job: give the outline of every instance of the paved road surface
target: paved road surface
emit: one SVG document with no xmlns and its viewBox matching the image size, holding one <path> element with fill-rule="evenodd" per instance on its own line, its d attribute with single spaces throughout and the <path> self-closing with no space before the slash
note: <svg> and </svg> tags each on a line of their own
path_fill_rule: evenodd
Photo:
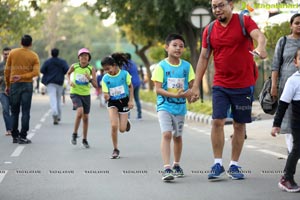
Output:
<svg viewBox="0 0 300 200">
<path fill-rule="evenodd" d="M 72 109 L 69 97 L 63 108 L 63 116 L 61 124 L 53 126 L 48 103 L 48 97 L 35 94 L 33 100 L 31 118 L 31 128 L 29 135 L 34 143 L 27 145 L 12 144 L 11 137 L 0 135 L 0 200 L 83 200 L 109 199 L 136 200 L 185 199 L 189 200 L 210 199 L 234 200 L 241 199 L 266 199 L 285 200 L 300 199 L 300 194 L 289 194 L 278 189 L 277 184 L 285 163 L 286 150 L 283 137 L 273 138 L 269 134 L 272 121 L 268 120 L 257 121 L 247 126 L 248 136 L 240 162 L 248 178 L 241 181 L 233 181 L 228 179 L 218 182 L 209 182 L 206 177 L 213 161 L 209 134 L 211 129 L 208 125 L 191 122 L 187 123 L 184 133 L 184 147 L 182 159 L 182 166 L 186 174 L 186 178 L 178 179 L 172 183 L 165 183 L 161 181 L 162 163 L 160 153 L 160 134 L 159 125 L 155 113 L 150 110 L 144 110 L 142 121 L 132 120 L 132 128 L 131 132 L 119 135 L 119 140 L 121 155 L 121 159 L 115 160 L 108 159 L 112 152 L 112 148 L 110 136 L 110 129 L 107 110 L 98 106 L 99 102 L 93 96 L 88 139 L 91 149 L 83 149 L 80 144 L 76 146 L 71 145 L 70 141 L 75 113 Z M 230 141 L 228 138 L 225 145 L 224 160 L 224 166 L 228 169 L 230 146 Z M 231 126 L 226 126 L 226 139 L 231 134 L 232 130 Z M 0 132 L 4 134 L 4 125 L 2 117 L 0 117 Z M 300 184 L 299 171 L 295 178 Z M 132 118 L 136 117 L 136 112 L 132 111 Z"/>
</svg>

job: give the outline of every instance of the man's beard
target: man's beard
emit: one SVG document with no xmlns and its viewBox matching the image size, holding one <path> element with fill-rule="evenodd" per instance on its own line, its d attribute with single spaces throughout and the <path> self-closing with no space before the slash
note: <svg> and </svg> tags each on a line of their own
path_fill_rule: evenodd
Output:
<svg viewBox="0 0 300 200">
<path fill-rule="evenodd" d="M 219 20 L 217 21 L 222 22 L 226 22 L 227 18 L 226 17 L 222 17 L 217 19 Z"/>
</svg>

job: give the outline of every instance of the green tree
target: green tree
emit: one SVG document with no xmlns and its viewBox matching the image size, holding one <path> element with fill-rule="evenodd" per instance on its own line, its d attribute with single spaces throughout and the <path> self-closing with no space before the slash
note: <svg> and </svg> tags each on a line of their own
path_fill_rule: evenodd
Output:
<svg viewBox="0 0 300 200">
<path fill-rule="evenodd" d="M 209 8 L 209 1 L 199 0 L 184 1 L 180 0 L 171 0 L 167 2 L 164 0 L 99 0 L 92 6 L 84 5 L 92 12 L 90 13 L 97 15 L 101 19 L 106 19 L 114 12 L 116 16 L 116 24 L 121 27 L 127 37 L 136 48 L 136 54 L 139 55 L 147 69 L 149 75 L 150 73 L 150 62 L 146 54 L 149 48 L 158 43 L 158 41 L 162 42 L 168 33 L 176 32 L 184 35 L 188 47 L 191 53 L 191 62 L 195 68 L 199 54 L 199 44 L 200 30 L 195 29 L 190 22 L 190 13 L 193 8 L 197 6 L 201 6 Z"/>
<path fill-rule="evenodd" d="M 21 4 L 21 1 L 15 0 L 7 0 L 5 1 L 1 1 L 0 8 L 0 30 L 1 28 L 0 37 L 0 45 L 6 45 L 11 46 L 18 45 L 20 41 L 21 36 L 26 33 L 30 33 L 32 29 L 39 26 L 40 24 L 40 19 L 34 17 L 34 13 L 31 7 L 27 7 L 27 6 Z"/>
<path fill-rule="evenodd" d="M 116 26 L 104 27 L 101 21 L 97 17 L 90 15 L 86 8 L 82 7 L 77 7 L 67 6 L 67 2 L 53 1 L 54 2 L 49 2 L 39 5 L 40 10 L 39 14 L 39 18 L 42 19 L 43 26 L 33 32 L 34 39 L 35 37 L 33 48 L 39 55 L 42 62 L 50 56 L 50 50 L 55 47 L 60 49 L 60 56 L 65 59 L 70 64 L 77 62 L 77 50 L 85 46 L 91 50 L 92 58 L 92 64 L 96 67 L 96 62 L 108 54 L 112 53 L 112 49 L 115 49 L 117 45 L 116 42 L 119 36 L 116 30 Z"/>
</svg>

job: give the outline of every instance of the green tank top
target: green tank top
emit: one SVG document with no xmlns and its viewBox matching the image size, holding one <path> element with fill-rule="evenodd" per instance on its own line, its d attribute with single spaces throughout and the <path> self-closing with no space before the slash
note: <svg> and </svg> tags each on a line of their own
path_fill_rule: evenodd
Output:
<svg viewBox="0 0 300 200">
<path fill-rule="evenodd" d="M 71 87 L 70 92 L 71 94 L 75 94 L 79 95 L 84 96 L 90 95 L 90 85 L 89 81 L 85 76 L 85 74 L 89 74 L 92 75 L 92 68 L 94 68 L 90 65 L 89 65 L 85 67 L 81 67 L 79 63 L 75 63 L 77 64 L 74 64 L 74 69 L 72 81 L 75 85 L 75 87 Z"/>
</svg>

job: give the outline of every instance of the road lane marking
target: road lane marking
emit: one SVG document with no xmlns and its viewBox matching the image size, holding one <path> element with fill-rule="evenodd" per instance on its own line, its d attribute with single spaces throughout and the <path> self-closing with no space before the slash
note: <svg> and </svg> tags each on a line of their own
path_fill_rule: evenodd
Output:
<svg viewBox="0 0 300 200">
<path fill-rule="evenodd" d="M 244 147 L 251 149 L 257 149 L 258 147 L 251 145 L 247 145 Z"/>
<path fill-rule="evenodd" d="M 20 145 L 20 147 L 19 145 L 11 155 L 11 157 L 17 157 L 21 154 L 25 147 L 25 146 Z"/>
<path fill-rule="evenodd" d="M 36 133 L 31 133 L 27 135 L 27 138 L 31 140 L 35 134 Z"/>
<path fill-rule="evenodd" d="M 6 170 L 0 170 L 0 182 L 1 184 L 8 171 Z"/>
<path fill-rule="evenodd" d="M 42 125 L 43 124 L 37 124 L 35 127 L 36 130 L 40 129 Z"/>
<path fill-rule="evenodd" d="M 258 151 L 266 154 L 272 155 L 278 157 L 287 159 L 287 156 L 283 154 L 278 153 L 264 149 L 260 149 L 256 151 Z"/>
</svg>

